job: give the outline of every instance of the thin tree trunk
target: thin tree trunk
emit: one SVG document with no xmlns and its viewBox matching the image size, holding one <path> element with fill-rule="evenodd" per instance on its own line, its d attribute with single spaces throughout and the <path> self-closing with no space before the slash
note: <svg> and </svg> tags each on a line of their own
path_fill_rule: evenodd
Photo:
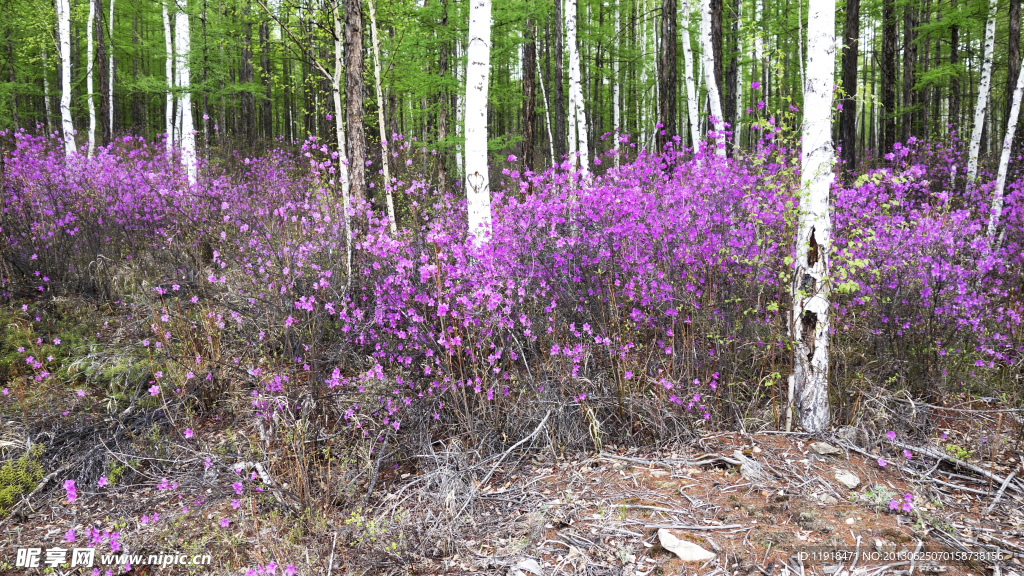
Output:
<svg viewBox="0 0 1024 576">
<path fill-rule="evenodd" d="M 841 135 L 840 139 L 842 159 L 847 173 L 852 173 L 856 166 L 856 152 L 857 84 L 859 53 L 860 23 L 860 0 L 847 0 L 844 33 L 844 38 L 846 45 L 842 60 L 844 98 L 842 103 L 843 107 L 841 114 Z"/>
<path fill-rule="evenodd" d="M 715 135 L 713 139 L 715 148 L 715 154 L 719 156 L 725 156 L 724 128 L 720 96 L 718 89 L 718 82 L 715 76 L 716 63 L 714 50 L 712 44 L 712 11 L 710 5 L 710 0 L 702 0 L 701 42 L 704 55 L 704 77 L 708 95 L 710 113 L 713 122 Z"/>
<path fill-rule="evenodd" d="M 610 56 L 612 63 L 613 107 L 613 146 L 615 151 L 614 166 L 618 167 L 621 163 L 621 150 L 620 146 L 621 130 L 621 104 L 619 64 L 622 52 L 620 48 L 622 44 L 621 33 L 621 6 L 622 0 L 616 0 L 615 6 L 614 21 L 615 30 L 614 51 Z"/>
<path fill-rule="evenodd" d="M 832 227 L 829 210 L 830 187 L 834 177 L 832 167 L 834 156 L 831 123 L 835 46 L 835 3 L 831 0 L 810 0 L 808 27 L 808 48 L 807 79 L 804 90 L 804 115 L 802 132 L 801 185 L 805 193 L 800 202 L 799 232 L 796 241 L 796 268 L 793 275 L 791 333 L 794 342 L 793 383 L 800 424 L 808 432 L 819 432 L 830 425 L 828 389 L 830 305 L 829 258 Z"/>
<path fill-rule="evenodd" d="M 366 200 L 365 173 L 366 152 L 363 115 L 363 78 L 362 5 L 361 0 L 345 0 L 345 24 L 344 28 L 345 52 L 345 90 L 347 109 L 347 144 L 349 148 L 349 171 L 351 196 Z M 340 116 L 336 121 L 341 122 Z"/>
<path fill-rule="evenodd" d="M 657 133 L 658 151 L 663 150 L 676 134 L 676 113 L 677 59 L 676 55 L 677 43 L 678 13 L 676 0 L 662 0 L 660 68 L 659 82 L 660 101 L 659 120 L 663 127 Z"/>
<path fill-rule="evenodd" d="M 1008 112 L 1012 102 L 1014 90 L 1013 79 L 1019 76 L 1019 72 L 1021 65 L 1020 42 L 1020 0 L 1010 0 L 1008 24 L 1008 71 L 1007 92 Z"/>
<path fill-rule="evenodd" d="M 681 31 L 682 37 L 685 79 L 687 94 L 687 106 L 688 122 L 692 147 L 696 151 L 699 146 L 700 140 L 698 106 L 699 94 L 695 86 L 693 54 L 689 31 L 689 27 L 692 20 L 690 0 L 683 0 L 684 24 Z"/>
<path fill-rule="evenodd" d="M 392 235 L 397 235 L 396 215 L 394 207 L 392 187 L 390 172 L 390 157 L 384 111 L 384 100 L 381 81 L 380 51 L 376 19 L 375 0 L 368 0 L 369 13 L 371 25 L 371 39 L 373 52 L 375 87 L 377 102 L 379 128 L 382 152 L 382 162 L 384 181 L 384 188 L 390 228 Z"/>
<path fill-rule="evenodd" d="M 917 22 L 916 5 L 912 2 L 908 2 L 904 7 L 903 69 L 903 108 L 901 116 L 902 132 L 902 140 L 907 141 L 912 136 L 917 135 L 913 122 L 915 115 L 916 95 L 913 89 L 915 82 L 915 67 L 917 60 L 917 45 L 915 39 L 915 34 Z"/>
<path fill-rule="evenodd" d="M 1003 142 L 998 170 L 995 190 L 990 211 L 990 217 L 987 229 L 988 242 L 991 246 L 996 237 L 996 233 L 1003 209 L 1005 188 L 1012 146 L 1018 122 L 1022 96 L 1024 92 L 1024 71 L 1018 70 L 1017 80 L 1013 94 L 1011 106 L 1007 120 L 1007 127 Z M 1005 230 L 1000 236 L 1000 240 L 996 245 L 996 249 L 1002 244 L 1002 240 L 1005 234 Z"/>
<path fill-rule="evenodd" d="M 272 90 L 272 75 L 269 38 L 270 34 L 269 22 L 265 21 L 260 23 L 258 32 L 261 52 L 260 57 L 261 79 L 264 89 L 264 98 L 260 106 L 260 120 L 262 136 L 268 140 L 273 138 L 273 124 L 272 111 L 273 107 Z"/>
<path fill-rule="evenodd" d="M 555 140 L 554 144 L 556 157 L 559 161 L 566 153 L 566 139 L 567 141 L 565 98 L 563 93 L 564 81 L 563 67 L 564 63 L 563 45 L 564 41 L 563 0 L 554 0 L 554 13 L 552 27 L 554 32 L 553 39 L 554 78 L 552 80 L 552 95 L 554 102 L 554 124 Z"/>
<path fill-rule="evenodd" d="M 743 43 L 744 36 L 741 29 L 743 0 L 735 0 L 734 5 L 736 13 L 736 23 L 734 27 L 736 35 L 736 48 L 737 54 L 733 60 L 736 78 L 734 84 L 734 96 L 733 137 L 734 149 L 739 150 L 741 145 L 742 129 L 743 104 L 742 100 L 743 90 L 743 78 L 741 56 L 745 53 Z"/>
<path fill-rule="evenodd" d="M 45 126 L 48 135 L 53 132 L 51 124 L 52 118 L 51 114 L 50 89 L 47 70 L 48 62 L 48 56 L 45 41 L 42 46 L 41 65 L 41 69 L 43 84 L 43 96 L 45 111 Z"/>
<path fill-rule="evenodd" d="M 334 28 L 334 69 L 330 79 L 335 119 L 334 126 L 338 149 L 338 159 L 339 179 L 341 184 L 343 205 L 343 214 L 346 242 L 346 261 L 347 283 L 351 283 L 352 275 L 352 244 L 353 238 L 351 225 L 350 206 L 350 167 L 347 158 L 346 136 L 343 123 L 344 111 L 341 97 L 343 81 L 343 47 L 342 0 L 332 0 L 332 12 Z M 309 55 L 312 64 L 316 64 L 311 51 Z M 321 71 L 326 76 L 326 71 L 321 67 Z"/>
<path fill-rule="evenodd" d="M 165 0 L 162 4 L 162 10 L 165 45 L 165 76 L 167 85 L 166 102 L 165 125 L 166 137 L 165 141 L 168 152 L 172 150 L 174 146 L 174 131 L 173 127 L 174 117 L 174 93 L 173 60 L 174 56 L 173 45 L 173 40 L 171 34 L 170 22 L 167 3 L 172 0 Z"/>
<path fill-rule="evenodd" d="M 961 107 L 961 103 L 959 73 L 957 69 L 959 66 L 959 28 L 955 23 L 951 27 L 950 54 L 950 63 L 955 72 L 950 77 L 949 96 L 949 122 L 954 133 L 959 134 L 961 125 L 960 121 Z"/>
<path fill-rule="evenodd" d="M 522 119 L 523 149 L 523 159 L 527 168 L 536 171 L 537 165 L 537 160 L 535 156 L 535 138 L 534 129 L 536 118 L 536 60 L 536 37 L 535 24 L 528 18 L 525 24 L 525 42 L 523 46 L 523 96 Z"/>
<path fill-rule="evenodd" d="M 978 167 L 979 152 L 991 88 L 994 43 L 997 9 L 997 0 L 990 0 L 989 10 L 984 43 L 982 73 L 979 87 L 969 150 L 967 173 L 968 183 L 972 182 L 976 179 Z"/>
<path fill-rule="evenodd" d="M 110 124 L 112 116 L 111 98 L 112 92 L 112 86 L 109 76 L 111 70 L 108 66 L 105 32 L 102 19 L 102 5 L 101 0 L 92 0 L 96 5 L 96 13 L 93 23 L 96 40 L 96 54 L 95 65 L 97 69 L 99 81 L 99 102 L 98 119 L 100 135 L 99 142 L 103 146 L 110 142 L 111 133 Z"/>
<path fill-rule="evenodd" d="M 56 0 L 58 29 L 58 46 L 60 51 L 61 69 L 61 85 L 60 108 L 64 146 L 66 155 L 70 156 L 77 151 L 73 124 L 70 107 L 72 94 L 71 73 L 70 7 L 70 0 Z"/>
<path fill-rule="evenodd" d="M 544 105 L 545 111 L 545 122 L 548 138 L 550 161 L 551 166 L 555 166 L 556 160 L 554 145 L 555 140 L 552 132 L 551 121 L 550 105 L 545 86 L 543 74 L 538 74 L 538 78 Z"/>
<path fill-rule="evenodd" d="M 738 50 L 729 50 L 728 66 L 725 68 L 723 90 L 723 113 L 725 117 L 725 121 L 734 133 L 736 129 L 737 107 L 736 101 L 738 81 Z M 732 0 L 732 36 L 738 47 L 739 37 L 739 21 L 738 12 L 740 0 Z M 723 39 L 723 59 L 725 55 L 725 45 Z"/>
<path fill-rule="evenodd" d="M 109 117 L 107 138 L 108 142 L 114 135 L 115 116 L 114 98 L 115 92 L 115 59 L 113 37 L 114 39 L 114 8 L 115 0 L 109 0 L 109 16 L 108 21 L 110 46 L 109 51 L 108 74 L 108 101 Z"/>
<path fill-rule="evenodd" d="M 252 29 L 250 0 L 242 0 L 242 14 L 240 58 L 238 82 L 245 85 L 240 95 L 241 101 L 240 119 L 241 127 L 246 143 L 251 147 L 256 141 L 256 122 L 255 99 L 251 89 L 254 78 L 254 73 L 252 57 Z"/>
<path fill-rule="evenodd" d="M 195 186 L 197 179 L 197 159 L 195 149 L 196 144 L 191 101 L 190 78 L 190 28 L 187 2 L 183 2 L 181 8 L 176 14 L 175 29 L 175 43 L 177 55 L 177 73 L 179 92 L 179 109 L 181 116 L 181 127 L 180 131 L 181 147 L 181 160 L 190 184 Z"/>
<path fill-rule="evenodd" d="M 894 0 L 883 0 L 883 10 L 881 76 L 882 101 L 880 113 L 882 120 L 881 149 L 879 153 L 884 154 L 891 149 L 896 140 L 896 64 L 895 60 L 896 54 L 897 26 L 896 28 Z"/>
<path fill-rule="evenodd" d="M 570 101 L 572 105 L 570 112 L 573 114 L 577 130 L 575 135 L 570 134 L 570 138 L 576 137 L 578 152 L 578 167 L 585 173 L 589 173 L 589 150 L 587 130 L 588 126 L 583 98 L 581 72 L 580 52 L 577 43 L 577 35 L 576 0 L 566 0 L 566 34 L 569 53 Z"/>
<path fill-rule="evenodd" d="M 491 27 L 491 0 L 471 0 L 467 49 L 465 113 L 465 188 L 467 196 L 469 233 L 478 247 L 489 239 L 491 228 L 491 205 L 487 159 L 487 131 L 488 89 L 490 65 Z"/>
<path fill-rule="evenodd" d="M 96 19 L 96 0 L 89 0 L 89 18 L 86 24 L 87 53 L 86 60 L 86 84 L 88 115 L 88 148 L 87 153 L 89 157 L 93 157 L 96 141 L 96 112 L 94 100 L 94 81 L 93 77 L 95 57 L 94 50 L 94 31 Z"/>
</svg>

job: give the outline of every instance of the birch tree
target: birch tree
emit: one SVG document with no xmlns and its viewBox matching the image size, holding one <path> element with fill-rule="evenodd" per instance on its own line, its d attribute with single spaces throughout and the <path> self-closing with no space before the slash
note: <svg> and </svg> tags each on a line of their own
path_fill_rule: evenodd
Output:
<svg viewBox="0 0 1024 576">
<path fill-rule="evenodd" d="M 569 112 L 575 122 L 575 133 L 570 129 L 570 142 L 575 138 L 578 156 L 573 160 L 574 166 L 578 167 L 584 174 L 589 172 L 588 160 L 589 156 L 586 115 L 581 82 L 581 73 L 580 52 L 577 43 L 577 15 L 576 0 L 566 0 L 565 12 L 566 39 L 568 46 L 569 54 L 570 108 Z"/>
<path fill-rule="evenodd" d="M 164 0 L 161 5 L 164 31 L 165 45 L 165 74 L 167 86 L 166 101 L 165 127 L 166 135 L 165 143 L 168 152 L 172 151 L 174 146 L 174 98 L 173 91 L 174 87 L 173 68 L 173 43 L 171 32 L 167 3 L 173 0 Z"/>
<path fill-rule="evenodd" d="M 613 132 L 615 153 L 614 162 L 614 166 L 617 167 L 621 164 L 620 141 L 621 120 L 620 99 L 619 64 L 620 51 L 617 48 L 612 59 L 613 108 Z M 622 0 L 617 0 L 614 9 L 615 41 L 616 49 L 621 43 L 621 6 Z"/>
<path fill-rule="evenodd" d="M 382 149 L 382 164 L 384 180 L 384 186 L 390 229 L 393 235 L 397 234 L 397 228 L 390 174 L 388 138 L 384 114 L 383 94 L 381 82 L 380 52 L 374 0 L 368 0 L 369 13 L 371 24 L 371 36 L 374 64 L 375 89 L 377 101 L 378 119 L 380 138 Z"/>
<path fill-rule="evenodd" d="M 703 52 L 704 70 L 704 79 L 707 90 L 710 112 L 712 118 L 715 135 L 714 142 L 715 154 L 719 156 L 726 156 L 724 132 L 724 119 L 722 113 L 720 94 L 715 76 L 715 56 L 712 42 L 711 17 L 711 9 L 710 0 L 701 0 L 701 48 Z"/>
<path fill-rule="evenodd" d="M 70 20 L 70 0 L 56 0 L 56 7 L 58 26 L 58 37 L 61 65 L 61 85 L 60 108 L 64 146 L 66 155 L 70 156 L 77 152 L 74 128 L 70 110 L 72 90 L 71 79 L 71 65 Z"/>
<path fill-rule="evenodd" d="M 179 89 L 178 108 L 181 118 L 180 138 L 182 162 L 187 174 L 190 184 L 195 185 L 197 177 L 197 171 L 195 147 L 195 135 L 192 111 L 190 85 L 190 29 L 186 3 L 184 9 L 176 11 L 175 22 L 176 65 L 177 85 Z"/>
<path fill-rule="evenodd" d="M 995 238 L 1004 203 L 1004 194 L 1011 152 L 1019 117 L 1022 95 L 1024 91 L 1024 67 L 1022 67 L 1018 75 L 1007 122 L 1007 127 L 1003 142 L 998 169 L 995 192 L 991 203 L 990 216 L 987 229 L 988 242 L 991 247 Z M 996 247 L 1002 242 L 997 242 Z"/>
<path fill-rule="evenodd" d="M 828 262 L 832 226 L 829 211 L 829 193 L 833 177 L 834 152 L 831 121 L 835 55 L 835 3 L 831 0 L 809 0 L 808 42 L 801 158 L 801 198 L 794 274 L 791 287 L 793 304 L 790 326 L 794 349 L 791 393 L 795 391 L 800 425 L 809 432 L 820 432 L 830 424 L 828 396 L 830 283 Z"/>
<path fill-rule="evenodd" d="M 87 134 L 88 142 L 87 155 L 92 158 L 95 148 L 96 116 L 94 97 L 94 82 L 93 78 L 94 66 L 94 43 L 93 30 L 96 17 L 96 13 L 95 9 L 96 5 L 95 0 L 89 0 L 89 18 L 86 25 L 87 50 L 86 71 L 86 83 L 88 118 L 88 130 Z"/>
<path fill-rule="evenodd" d="M 982 135 L 991 88 L 994 44 L 997 9 L 997 0 L 990 0 L 989 10 L 986 28 L 983 55 L 982 73 L 978 93 L 978 97 L 969 149 L 967 172 L 968 183 L 974 182 L 977 176 L 979 154 Z"/>
<path fill-rule="evenodd" d="M 465 143 L 464 147 L 465 185 L 467 198 L 469 233 L 477 246 L 487 241 L 491 230 L 491 203 L 487 159 L 487 119 L 491 34 L 491 0 L 471 0 L 469 16 L 467 55 L 465 110 Z"/>
<path fill-rule="evenodd" d="M 685 76 L 685 81 L 687 93 L 687 105 L 688 123 L 692 145 L 696 151 L 701 139 L 700 136 L 698 114 L 698 93 L 695 86 L 693 52 L 690 39 L 689 28 L 691 21 L 691 9 L 690 0 L 682 0 L 683 23 L 681 31 Z"/>
<path fill-rule="evenodd" d="M 108 127 L 110 136 L 113 137 L 115 112 L 114 103 L 114 97 L 115 87 L 114 83 L 115 71 L 115 62 L 113 41 L 114 33 L 114 0 L 109 0 L 108 36 L 110 40 L 108 74 L 109 74 L 108 83 L 108 106 L 109 112 L 108 119 L 109 125 Z"/>
</svg>

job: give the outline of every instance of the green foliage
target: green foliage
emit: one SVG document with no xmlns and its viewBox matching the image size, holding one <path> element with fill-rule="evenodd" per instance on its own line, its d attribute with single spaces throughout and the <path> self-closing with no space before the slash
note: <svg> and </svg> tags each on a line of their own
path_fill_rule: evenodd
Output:
<svg viewBox="0 0 1024 576">
<path fill-rule="evenodd" d="M 5 516 L 7 512 L 17 501 L 18 497 L 33 490 L 44 475 L 42 467 L 38 461 L 43 451 L 43 446 L 38 444 L 17 460 L 9 461 L 0 466 L 0 517 Z"/>
</svg>

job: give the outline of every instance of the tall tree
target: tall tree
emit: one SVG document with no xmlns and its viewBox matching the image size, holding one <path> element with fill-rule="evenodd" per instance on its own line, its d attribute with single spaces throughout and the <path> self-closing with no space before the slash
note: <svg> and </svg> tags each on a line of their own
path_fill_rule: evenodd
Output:
<svg viewBox="0 0 1024 576">
<path fill-rule="evenodd" d="M 552 95 L 554 111 L 554 145 L 556 158 L 560 160 L 566 153 L 566 113 L 563 89 L 564 76 L 563 71 L 564 56 L 563 51 L 563 0 L 554 0 L 554 13 L 551 25 L 554 32 L 552 39 L 553 44 L 552 51 L 553 64 Z"/>
<path fill-rule="evenodd" d="M 179 96 L 178 109 L 181 115 L 180 139 L 181 143 L 181 160 L 191 185 L 195 185 L 197 178 L 197 168 L 196 143 L 193 119 L 190 78 L 191 74 L 190 59 L 190 26 L 187 1 L 183 1 L 176 14 L 175 25 L 175 34 L 177 83 L 179 90 Z"/>
<path fill-rule="evenodd" d="M 895 0 L 882 0 L 883 8 L 882 37 L 882 52 L 880 65 L 882 90 L 881 115 L 883 125 L 881 143 L 882 153 L 889 152 L 896 140 L 896 57 L 897 29 L 895 17 Z"/>
<path fill-rule="evenodd" d="M 716 155 L 725 156 L 726 152 L 724 134 L 724 119 L 722 112 L 720 94 L 718 89 L 719 83 L 715 73 L 716 68 L 715 53 L 712 43 L 712 17 L 711 0 L 702 0 L 701 19 L 701 46 L 704 56 L 703 60 L 705 85 L 707 89 L 710 113 L 714 127 L 715 136 L 713 140 Z"/>
<path fill-rule="evenodd" d="M 846 0 L 846 8 L 844 32 L 843 37 L 845 44 L 842 60 L 842 83 L 845 97 L 842 102 L 843 108 L 841 114 L 841 133 L 840 138 L 842 159 L 848 172 L 856 168 L 856 155 L 857 91 L 858 66 L 859 58 L 860 18 L 860 0 Z"/>
<path fill-rule="evenodd" d="M 363 77 L 363 24 L 361 0 L 345 0 L 345 84 L 347 123 L 347 138 L 349 149 L 349 164 L 350 188 L 352 197 L 366 199 L 365 171 L 366 149 L 365 145 L 363 95 L 364 86 Z"/>
<path fill-rule="evenodd" d="M 264 97 L 260 104 L 260 121 L 262 138 L 273 139 L 273 123 L 272 112 L 273 108 L 272 93 L 272 79 L 273 75 L 270 50 L 270 29 L 268 20 L 262 20 L 259 25 L 258 32 L 260 47 L 260 76 L 264 91 Z"/>
<path fill-rule="evenodd" d="M 384 188 L 386 199 L 386 206 L 388 213 L 390 230 L 393 235 L 397 234 L 397 226 L 390 173 L 390 162 L 387 130 L 385 121 L 383 92 L 381 82 L 380 51 L 376 15 L 375 0 L 368 0 L 369 13 L 371 24 L 371 38 L 373 53 L 375 87 L 378 115 L 378 122 L 382 152 L 382 170 L 384 178 Z"/>
<path fill-rule="evenodd" d="M 101 0 L 92 0 L 95 5 L 95 17 L 92 23 L 96 40 L 96 58 L 94 62 L 99 80 L 99 112 L 98 117 L 100 137 L 99 142 L 104 145 L 108 144 L 111 136 L 110 123 L 112 115 L 112 110 L 110 106 L 111 86 L 108 75 L 108 65 L 105 32 L 103 24 L 103 8 Z M 111 46 L 111 54 L 114 52 Z"/>
<path fill-rule="evenodd" d="M 997 0 L 989 0 L 989 8 L 986 26 L 983 53 L 982 73 L 978 90 L 978 95 L 968 152 L 967 182 L 973 182 L 977 175 L 980 147 L 989 102 L 989 95 L 991 90 L 992 70 L 994 55 L 994 41 L 997 11 Z"/>
<path fill-rule="evenodd" d="M 252 44 L 252 21 L 250 0 L 242 0 L 240 59 L 238 80 L 241 85 L 240 90 L 241 107 L 239 121 L 241 125 L 240 129 L 246 142 L 250 145 L 254 144 L 256 139 L 256 120 L 255 99 L 252 87 L 254 75 Z M 340 117 L 337 121 L 341 121 Z"/>
<path fill-rule="evenodd" d="M 527 18 L 524 27 L 525 42 L 523 46 L 523 99 L 522 116 L 523 138 L 523 159 L 526 166 L 532 169 L 537 169 L 537 161 L 534 153 L 535 147 L 535 132 L 534 134 L 536 103 L 536 36 L 535 25 L 532 19 Z"/>
<path fill-rule="evenodd" d="M 89 0 L 89 19 L 86 23 L 87 55 L 85 71 L 86 75 L 86 86 L 88 113 L 88 147 L 87 151 L 89 158 L 93 155 L 95 147 L 96 125 L 96 113 L 94 99 L 94 65 L 95 61 L 94 46 L 94 33 L 96 17 L 96 0 Z"/>
<path fill-rule="evenodd" d="M 1004 200 L 1004 194 L 1012 146 L 1018 122 L 1022 96 L 1024 92 L 1024 73 L 1019 69 L 1011 102 L 1011 106 L 1007 120 L 1007 127 L 1004 137 L 997 174 L 996 186 L 990 210 L 990 216 L 987 228 L 988 243 L 991 247 L 996 238 L 996 233 L 1002 213 Z M 1006 230 L 996 245 L 998 249 Z"/>
<path fill-rule="evenodd" d="M 581 66 L 580 52 L 577 43 L 577 33 L 576 0 L 566 0 L 565 16 L 566 36 L 569 53 L 569 71 L 570 111 L 576 127 L 575 134 L 570 130 L 570 141 L 577 143 L 578 158 L 571 159 L 575 166 L 579 167 L 584 173 L 589 172 L 589 149 L 587 129 L 588 127 L 582 89 Z"/>
<path fill-rule="evenodd" d="M 953 131 L 959 134 L 960 128 L 961 103 L 959 65 L 959 26 L 955 23 L 950 26 L 950 52 L 949 57 L 952 73 L 950 78 L 949 95 L 949 120 Z"/>
<path fill-rule="evenodd" d="M 918 49 L 916 41 L 916 30 L 918 18 L 915 2 L 911 1 L 904 4 L 903 70 L 903 112 L 901 116 L 902 138 L 905 141 L 916 134 L 914 123 L 916 100 L 916 94 L 914 90 L 915 80 L 915 67 L 918 59 L 917 55 Z"/>
<path fill-rule="evenodd" d="M 808 42 L 801 157 L 801 182 L 803 193 L 801 198 L 794 274 L 792 284 L 792 317 L 790 321 L 793 341 L 793 384 L 801 427 L 810 432 L 819 432 L 830 425 L 828 390 L 830 303 L 829 255 L 832 229 L 829 204 L 830 187 L 834 177 L 832 167 L 834 156 L 831 120 L 835 53 L 835 2 L 831 0 L 810 0 L 808 18 Z"/>
<path fill-rule="evenodd" d="M 1012 108 L 1012 103 L 1014 91 L 1014 78 L 1018 78 L 1021 65 L 1020 40 L 1020 13 L 1021 11 L 1020 0 L 1009 0 L 1008 35 L 1008 39 L 1007 58 L 1008 62 L 1007 99 L 1007 106 Z"/>
<path fill-rule="evenodd" d="M 657 134 L 658 150 L 662 150 L 665 145 L 670 142 L 677 133 L 676 128 L 676 115 L 677 59 L 676 55 L 677 43 L 677 30 L 678 12 L 676 0 L 662 0 L 661 7 L 661 38 L 662 48 L 660 52 L 659 84 L 660 100 L 659 122 L 663 126 Z"/>
<path fill-rule="evenodd" d="M 465 110 L 465 187 L 467 198 L 469 232 L 479 246 L 489 238 L 491 227 L 491 205 L 487 159 L 487 143 L 488 95 L 490 64 L 491 26 L 491 0 L 471 0 L 468 29 Z"/>
<path fill-rule="evenodd" d="M 161 4 L 162 11 L 165 47 L 165 74 L 167 89 L 165 99 L 165 130 L 166 134 L 165 143 L 169 153 L 174 147 L 174 93 L 173 60 L 174 56 L 168 5 L 173 0 L 164 0 Z"/>
<path fill-rule="evenodd" d="M 692 21 L 690 0 L 683 0 L 682 9 L 684 16 L 684 24 L 682 28 L 681 37 L 683 52 L 685 79 L 687 94 L 687 115 L 691 144 L 696 149 L 699 145 L 700 140 L 698 108 L 698 93 L 695 87 L 693 52 L 690 38 L 689 27 Z"/>
<path fill-rule="evenodd" d="M 61 84 L 60 111 L 62 122 L 63 141 L 66 155 L 70 156 L 77 151 L 74 128 L 71 113 L 71 102 L 72 92 L 71 69 L 70 8 L 70 0 L 56 0 L 56 6 L 58 29 L 58 44 L 60 52 L 61 68 Z"/>
</svg>

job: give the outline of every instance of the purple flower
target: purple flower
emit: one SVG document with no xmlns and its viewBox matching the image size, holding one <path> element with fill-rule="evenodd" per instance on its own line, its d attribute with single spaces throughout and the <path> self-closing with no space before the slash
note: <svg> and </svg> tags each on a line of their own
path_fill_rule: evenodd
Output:
<svg viewBox="0 0 1024 576">
<path fill-rule="evenodd" d="M 72 528 L 65 533 L 65 543 L 71 543 L 76 542 L 76 535 L 75 530 Z"/>
<path fill-rule="evenodd" d="M 230 520 L 227 518 L 222 518 L 219 522 L 219 523 L 222 528 L 226 528 L 230 525 Z"/>
<path fill-rule="evenodd" d="M 184 435 L 186 439 L 191 439 L 193 436 L 193 431 L 189 428 L 184 431 Z"/>
<path fill-rule="evenodd" d="M 878 466 L 883 468 L 887 466 L 887 463 L 885 459 L 879 458 L 877 461 Z"/>
<path fill-rule="evenodd" d="M 908 460 L 912 459 L 913 454 L 912 453 L 909 449 L 904 449 L 903 452 L 904 457 Z"/>
<path fill-rule="evenodd" d="M 108 481 L 107 477 L 100 477 L 97 483 L 99 487 L 103 487 L 107 486 L 109 482 Z"/>
<path fill-rule="evenodd" d="M 70 479 L 63 482 L 63 487 L 66 491 L 66 495 L 69 502 L 73 503 L 77 498 L 77 493 L 75 484 L 75 480 Z"/>
<path fill-rule="evenodd" d="M 891 430 L 886 433 L 887 438 L 891 441 L 894 441 L 896 438 L 896 433 Z"/>
<path fill-rule="evenodd" d="M 148 390 L 151 396 L 157 396 L 160 392 L 159 386 L 155 385 L 155 384 L 148 389 Z"/>
</svg>

